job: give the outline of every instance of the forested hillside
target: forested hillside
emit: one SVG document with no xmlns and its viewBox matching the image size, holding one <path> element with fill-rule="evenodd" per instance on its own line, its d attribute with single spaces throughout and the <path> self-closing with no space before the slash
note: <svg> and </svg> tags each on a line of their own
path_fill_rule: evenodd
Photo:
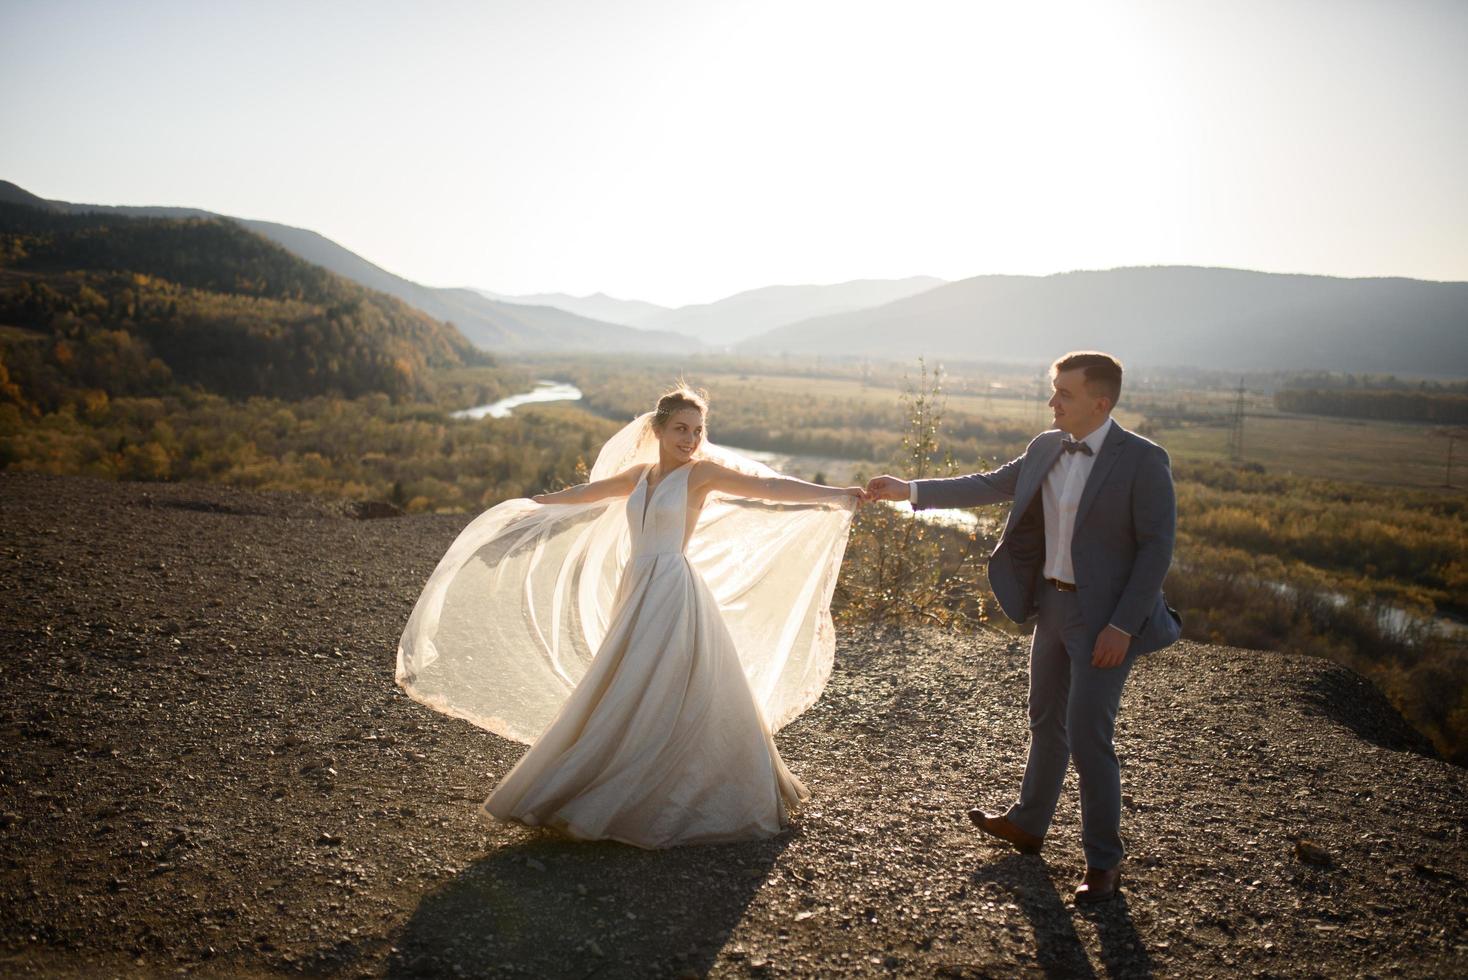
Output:
<svg viewBox="0 0 1468 980">
<path fill-rule="evenodd" d="M 10 327 L 0 339 L 0 399 L 18 402 L 32 415 L 54 410 L 64 403 L 110 396 L 161 393 L 182 382 L 230 397 L 261 395 L 290 399 L 322 395 L 349 397 L 381 392 L 396 401 L 432 395 L 428 369 L 493 363 L 451 325 L 439 323 L 398 300 L 367 289 L 299 259 L 277 245 L 226 220 L 136 218 L 99 214 L 66 214 L 0 202 L 0 326 Z"/>
<path fill-rule="evenodd" d="M 558 309 L 491 298 L 471 289 L 428 287 L 389 272 L 317 232 L 273 222 L 227 216 L 195 208 L 160 206 L 121 206 L 75 203 L 41 198 L 8 181 L 0 180 L 0 204 L 21 205 L 51 213 L 79 216 L 98 215 L 119 218 L 146 218 L 223 220 L 270 241 L 313 268 L 336 275 L 371 292 L 393 297 L 429 318 L 453 323 L 466 338 L 482 349 L 495 351 L 567 349 L 609 351 L 660 350 L 687 340 L 674 334 L 652 330 L 635 329 Z"/>
</svg>

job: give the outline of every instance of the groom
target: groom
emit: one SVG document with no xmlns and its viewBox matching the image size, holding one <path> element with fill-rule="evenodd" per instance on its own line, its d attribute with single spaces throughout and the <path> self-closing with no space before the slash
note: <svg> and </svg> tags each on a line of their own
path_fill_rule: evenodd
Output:
<svg viewBox="0 0 1468 980">
<path fill-rule="evenodd" d="M 1121 785 L 1112 736 L 1124 681 L 1138 656 L 1178 640 L 1181 620 L 1164 602 L 1161 588 L 1170 563 L 1175 533 L 1175 500 L 1167 453 L 1159 445 L 1124 429 L 1110 417 L 1120 395 L 1122 366 L 1113 356 L 1096 352 L 1073 352 L 1051 365 L 1055 428 L 1035 437 L 1021 456 L 988 473 L 908 482 L 885 475 L 867 485 L 867 499 L 910 500 L 915 508 L 956 508 L 1013 500 L 1003 534 L 989 561 L 990 584 L 1004 612 L 1017 623 L 1039 614 L 1030 652 L 1029 749 L 1019 800 L 1001 815 L 971 809 L 969 816 L 980 829 L 1027 853 L 1038 853 L 1054 813 L 1070 758 L 1079 775 L 1083 846 L 1088 866 L 1074 898 L 1081 903 L 1102 901 L 1116 895 L 1124 851 L 1120 833 Z"/>
</svg>

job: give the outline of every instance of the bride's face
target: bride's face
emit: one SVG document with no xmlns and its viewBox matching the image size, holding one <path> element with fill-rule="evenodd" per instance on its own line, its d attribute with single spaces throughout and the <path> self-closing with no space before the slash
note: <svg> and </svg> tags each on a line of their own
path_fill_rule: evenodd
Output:
<svg viewBox="0 0 1468 980">
<path fill-rule="evenodd" d="M 661 455 L 664 460 L 673 460 L 675 465 L 679 465 L 691 459 L 702 443 L 704 435 L 704 414 L 696 408 L 684 408 L 676 411 L 669 417 L 661 430 L 656 433 L 660 443 Z"/>
</svg>

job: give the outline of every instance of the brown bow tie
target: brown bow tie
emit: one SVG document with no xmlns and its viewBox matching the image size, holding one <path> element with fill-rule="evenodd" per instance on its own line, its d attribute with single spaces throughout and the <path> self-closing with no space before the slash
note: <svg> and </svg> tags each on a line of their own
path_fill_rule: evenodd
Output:
<svg viewBox="0 0 1468 980">
<path fill-rule="evenodd" d="M 1071 453 L 1080 452 L 1087 456 L 1092 456 L 1093 452 L 1090 446 L 1085 442 L 1066 439 L 1062 441 L 1062 448 L 1067 453 Z"/>
</svg>

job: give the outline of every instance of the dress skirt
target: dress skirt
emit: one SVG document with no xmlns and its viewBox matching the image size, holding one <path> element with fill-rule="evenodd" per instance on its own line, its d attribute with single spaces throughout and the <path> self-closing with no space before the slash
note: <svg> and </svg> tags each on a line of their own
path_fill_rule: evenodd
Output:
<svg viewBox="0 0 1468 980">
<path fill-rule="evenodd" d="M 555 829 L 577 839 L 610 839 L 645 848 L 770 837 L 787 826 L 786 810 L 810 794 L 785 766 L 750 688 L 734 644 L 712 593 L 682 552 L 636 555 L 623 570 L 605 637 L 589 667 L 557 715 L 481 806 L 482 816 Z"/>
</svg>

